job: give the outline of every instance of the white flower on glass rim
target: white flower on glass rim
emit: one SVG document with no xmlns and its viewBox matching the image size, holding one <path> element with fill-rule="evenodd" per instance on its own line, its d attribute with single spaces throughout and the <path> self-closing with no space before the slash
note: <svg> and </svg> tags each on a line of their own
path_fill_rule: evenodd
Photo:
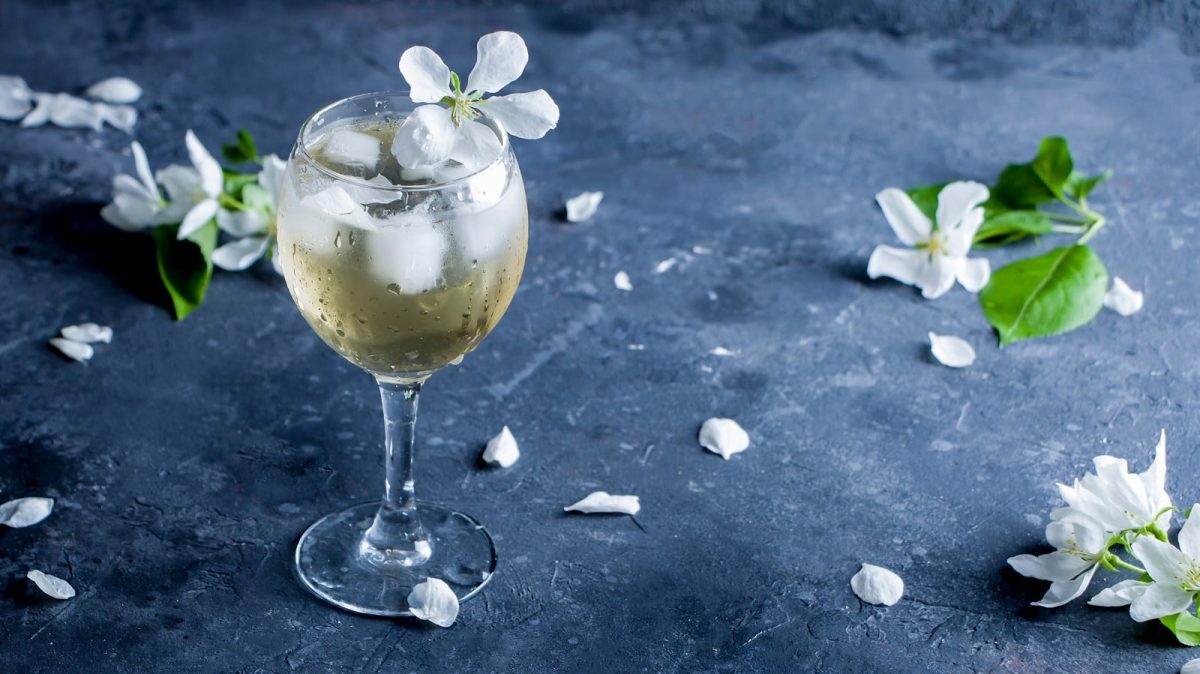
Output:
<svg viewBox="0 0 1200 674">
<path fill-rule="evenodd" d="M 1179 548 L 1153 537 L 1142 536 L 1132 542 L 1133 553 L 1143 565 L 1154 582 L 1130 602 L 1130 615 L 1136 622 L 1143 622 L 1186 611 L 1200 592 L 1200 516 L 1191 516 L 1181 528 L 1178 537 Z M 1193 515 L 1200 515 L 1200 504 L 1193 506 Z"/>
<path fill-rule="evenodd" d="M 218 227 L 235 239 L 215 249 L 212 257 L 214 264 L 228 271 L 238 271 L 246 269 L 262 257 L 270 248 L 275 236 L 278 199 L 286 163 L 276 155 L 272 154 L 263 158 L 262 168 L 258 174 L 257 186 L 250 185 L 243 189 L 242 195 L 246 209 L 234 211 L 222 209 L 217 212 Z M 279 273 L 278 255 L 272 256 L 275 270 Z"/>
<path fill-rule="evenodd" d="M 897 237 L 912 249 L 880 245 L 875 248 L 868 263 L 868 276 L 873 279 L 886 276 L 906 284 L 920 287 L 925 298 L 934 299 L 948 292 L 956 280 L 970 292 L 979 292 L 990 279 L 990 265 L 985 258 L 966 258 L 985 215 L 981 205 L 989 197 L 988 189 L 980 183 L 959 181 L 946 185 L 939 194 L 936 214 L 937 228 L 904 191 L 896 188 L 887 188 L 876 195 L 876 200 Z"/>
<path fill-rule="evenodd" d="M 164 208 L 161 222 L 169 223 L 180 222 L 177 238 L 182 240 L 188 237 L 213 219 L 219 209 L 219 201 L 223 187 L 223 175 L 220 166 L 191 130 L 187 130 L 185 139 L 192 166 L 172 165 L 158 172 L 156 176 L 167 192 L 170 201 Z"/>
<path fill-rule="evenodd" d="M 145 152 L 140 144 L 135 141 L 131 144 L 131 151 L 134 157 L 136 178 L 125 174 L 115 176 L 113 180 L 113 201 L 101 209 L 100 214 L 104 220 L 125 231 L 136 231 L 148 228 L 162 223 L 163 207 L 164 203 L 149 166 Z"/>
<path fill-rule="evenodd" d="M 522 38 L 514 32 L 502 31 L 485 35 L 477 42 L 477 60 L 463 91 L 457 74 L 451 71 L 437 54 L 426 46 L 415 46 L 406 50 L 400 58 L 399 69 L 410 87 L 410 99 L 417 103 L 427 103 L 414 109 L 397 131 L 391 149 L 401 165 L 409 168 L 435 164 L 451 159 L 468 166 L 477 166 L 491 161 L 500 151 L 500 141 L 491 129 L 476 120 L 483 114 L 498 122 L 510 135 L 528 139 L 539 139 L 556 126 L 560 110 L 545 90 L 484 98 L 484 94 L 495 93 L 518 78 L 528 62 L 528 51 Z"/>
<path fill-rule="evenodd" d="M 1054 521 L 1049 524 L 1046 530 L 1047 540 L 1056 548 L 1055 552 L 1035 556 L 1026 554 L 1008 558 L 1008 564 L 1023 575 L 1051 582 L 1051 586 L 1043 598 L 1032 605 L 1050 608 L 1061 606 L 1080 596 L 1086 589 L 1101 562 L 1107 554 L 1106 544 L 1109 536 L 1103 525 L 1085 513 L 1070 509 L 1060 509 L 1053 514 Z"/>
<path fill-rule="evenodd" d="M 1152 525 L 1164 533 L 1169 530 L 1172 514 L 1171 498 L 1165 491 L 1166 457 L 1165 431 L 1161 431 L 1155 451 L 1155 458 L 1144 473 L 1130 474 L 1126 460 L 1106 455 L 1093 458 L 1096 472 L 1087 474 L 1070 486 L 1059 484 L 1059 491 L 1070 508 L 1087 514 L 1099 522 L 1109 531 L 1117 532 L 1129 529 L 1140 529 Z"/>
</svg>

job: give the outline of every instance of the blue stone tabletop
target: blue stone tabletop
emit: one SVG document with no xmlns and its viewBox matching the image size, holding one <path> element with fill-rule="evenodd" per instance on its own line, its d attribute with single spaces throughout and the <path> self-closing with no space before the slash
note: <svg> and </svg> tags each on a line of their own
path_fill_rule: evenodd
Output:
<svg viewBox="0 0 1200 674">
<path fill-rule="evenodd" d="M 1046 588 L 1007 569 L 1008 556 L 1048 551 L 1042 532 L 1059 500 L 1054 484 L 1083 474 L 1096 454 L 1115 453 L 1143 471 L 1161 428 L 1168 429 L 1168 489 L 1181 505 L 1200 500 L 1200 304 L 1200 194 L 1200 13 L 1192 2 L 782 0 L 666 3 L 118 2 L 0 1 L 0 73 L 23 76 L 33 90 L 77 92 L 106 76 L 129 76 L 145 89 L 135 133 L 156 168 L 187 160 L 182 137 L 190 127 L 212 150 L 246 127 L 264 150 L 286 154 L 304 117 L 324 104 L 358 92 L 403 88 L 396 59 L 412 43 L 432 46 L 458 71 L 470 69 L 478 35 L 503 28 L 519 32 L 530 45 L 530 66 L 512 90 L 548 89 L 562 108 L 560 126 L 541 141 L 515 143 L 528 189 L 532 236 L 527 267 L 512 309 L 482 347 L 426 385 L 419 426 L 418 494 L 478 516 L 497 539 L 498 574 L 449 629 L 342 613 L 305 593 L 289 568 L 296 538 L 316 517 L 379 494 L 382 478 L 380 402 L 372 380 L 329 350 L 304 323 L 270 265 L 215 276 L 204 306 L 180 323 L 163 307 L 149 238 L 120 232 L 97 217 L 115 174 L 133 170 L 127 134 L 0 124 L 0 501 L 38 494 L 58 500 L 52 517 L 37 526 L 0 531 L 0 670 L 7 672 L 992 672 L 1173 672 L 1194 656 L 1157 623 L 1135 624 L 1122 609 L 1030 607 Z M 1067 136 L 1081 169 L 1115 171 L 1090 202 L 1111 221 L 1092 243 L 1111 271 L 1146 293 L 1146 309 L 1127 319 L 1107 310 L 1080 331 L 1000 349 L 973 296 L 959 288 L 937 301 L 864 272 L 871 249 L 894 238 L 872 199 L 879 189 L 967 178 L 990 181 L 1007 162 L 1029 160 L 1043 135 Z M 68 362 L 46 345 L 61 326 L 89 320 L 113 326 L 116 338 L 85 365 Z M 889 608 L 859 602 L 848 583 L 863 561 L 895 569 L 907 582 L 903 600 Z M 753 438 L 750 449 L 725 461 L 697 445 L 698 426 L 712 415 L 737 419 Z M 638 516 L 566 516 L 563 507 L 596 489 L 641 496 Z M 953 371 L 930 360 L 928 331 L 964 336 L 980 353 L 973 367 Z M 521 443 L 522 460 L 505 471 L 479 465 L 482 445 L 506 423 Z M 587 189 L 606 193 L 596 217 L 578 225 L 561 221 L 562 200 Z M 41 595 L 23 576 L 34 567 L 70 580 L 79 595 L 64 603 Z M 994 264 L 1056 245 L 1051 239 L 986 253 Z M 618 270 L 632 277 L 631 293 L 613 287 Z"/>
</svg>

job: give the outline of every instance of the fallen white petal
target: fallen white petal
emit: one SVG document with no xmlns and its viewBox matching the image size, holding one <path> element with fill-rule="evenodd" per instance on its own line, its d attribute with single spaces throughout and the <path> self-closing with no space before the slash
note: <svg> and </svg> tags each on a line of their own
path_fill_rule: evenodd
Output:
<svg viewBox="0 0 1200 674">
<path fill-rule="evenodd" d="M 27 578 L 32 581 L 43 592 L 47 595 L 53 598 L 63 600 L 70 599 L 76 595 L 74 588 L 66 581 L 53 575 L 47 574 L 35 569 L 27 572 Z"/>
<path fill-rule="evenodd" d="M 736 353 L 722 346 L 719 346 L 712 349 L 709 353 L 712 355 L 727 357 L 736 355 L 734 354 Z"/>
<path fill-rule="evenodd" d="M 709 254 L 713 251 L 711 249 L 705 246 L 697 245 L 692 246 L 692 251 L 694 254 L 701 255 Z"/>
<path fill-rule="evenodd" d="M 13 528 L 20 528 L 30 526 L 39 523 L 51 514 L 54 503 L 53 499 L 45 497 L 26 497 L 8 501 L 0 505 L 0 523 Z"/>
<path fill-rule="evenodd" d="M 102 342 L 105 343 L 111 343 L 113 336 L 113 331 L 111 327 L 107 326 L 101 326 L 92 322 L 68 326 L 61 329 L 61 336 L 72 341 L 86 344 Z"/>
<path fill-rule="evenodd" d="M 63 338 L 51 338 L 49 343 L 67 357 L 78 362 L 85 362 L 94 356 L 94 348 L 90 345 Z"/>
<path fill-rule="evenodd" d="M 862 600 L 870 604 L 891 606 L 899 601 L 904 591 L 904 584 L 901 578 L 893 572 L 885 568 L 869 564 L 863 563 L 859 572 L 854 575 L 851 580 L 851 586 L 855 594 Z"/>
<path fill-rule="evenodd" d="M 126 104 L 136 102 L 143 94 L 141 87 L 131 80 L 123 77 L 113 77 L 98 82 L 87 89 L 85 95 L 113 104 Z"/>
<path fill-rule="evenodd" d="M 948 367 L 957 368 L 967 367 L 975 361 L 976 354 L 972 346 L 967 342 L 959 337 L 946 335 L 938 335 L 929 331 L 928 336 L 930 341 L 932 354 L 938 362 Z"/>
<path fill-rule="evenodd" d="M 633 287 L 629 275 L 624 271 L 618 271 L 614 277 L 614 284 L 617 289 L 624 291 L 632 291 Z"/>
<path fill-rule="evenodd" d="M 55 98 L 54 94 L 35 92 L 29 94 L 34 105 L 33 109 L 24 116 L 20 123 L 20 127 L 34 127 L 46 124 L 49 120 L 51 106 Z"/>
<path fill-rule="evenodd" d="M 132 134 L 138 118 L 138 114 L 135 108 L 127 105 L 117 105 L 105 103 L 94 103 L 94 107 L 102 121 L 128 134 Z"/>
<path fill-rule="evenodd" d="M 13 76 L 0 76 L 0 119 L 11 120 L 18 120 L 25 116 L 32 108 L 32 93 L 22 78 Z"/>
<path fill-rule="evenodd" d="M 1180 674 L 1200 674 L 1200 658 L 1190 660 L 1183 665 L 1180 670 Z"/>
<path fill-rule="evenodd" d="M 573 511 L 591 514 L 596 513 L 614 513 L 634 515 L 640 511 L 639 497 L 632 495 L 612 495 L 603 491 L 596 491 L 570 506 L 563 509 L 567 511 Z"/>
<path fill-rule="evenodd" d="M 93 104 L 83 99 L 64 93 L 58 93 L 50 100 L 48 113 L 50 122 L 64 128 L 81 128 L 86 127 L 97 131 L 101 129 L 103 121 L 99 111 Z"/>
<path fill-rule="evenodd" d="M 483 460 L 489 463 L 497 464 L 506 468 L 512 466 L 518 459 L 520 455 L 518 445 L 509 428 L 506 424 L 500 433 L 488 441 L 482 456 Z"/>
<path fill-rule="evenodd" d="M 576 223 L 585 221 L 591 218 L 597 210 L 599 205 L 603 198 L 604 193 L 599 191 L 593 192 L 584 192 L 566 201 L 566 216 L 568 221 Z"/>
<path fill-rule="evenodd" d="M 672 258 L 668 258 L 661 261 L 656 265 L 654 272 L 658 274 L 664 273 L 672 268 L 676 265 L 677 261 L 673 256 Z"/>
<path fill-rule="evenodd" d="M 1139 311 L 1143 307 L 1144 297 L 1142 292 L 1133 290 L 1123 279 L 1114 276 L 1112 287 L 1104 294 L 1103 305 L 1107 308 L 1123 316 L 1129 316 Z"/>
<path fill-rule="evenodd" d="M 409 608 L 413 616 L 443 627 L 450 627 L 456 619 L 459 612 L 459 599 L 447 583 L 440 579 L 431 577 L 413 587 L 407 599 Z"/>
<path fill-rule="evenodd" d="M 747 432 L 734 420 L 725 418 L 710 418 L 704 422 L 700 430 L 698 439 L 701 446 L 710 451 L 719 455 L 728 460 L 732 455 L 746 450 L 751 442 Z"/>
<path fill-rule="evenodd" d="M 627 349 L 633 351 L 643 351 L 647 348 L 644 344 L 636 343 L 631 343 L 627 345 Z"/>
</svg>

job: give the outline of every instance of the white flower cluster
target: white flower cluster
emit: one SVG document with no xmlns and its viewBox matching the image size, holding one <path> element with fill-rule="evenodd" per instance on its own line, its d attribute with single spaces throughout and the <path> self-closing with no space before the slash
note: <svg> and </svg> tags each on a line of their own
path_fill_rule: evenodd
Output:
<svg viewBox="0 0 1200 674">
<path fill-rule="evenodd" d="M 19 121 L 22 127 L 42 126 L 48 122 L 64 128 L 90 128 L 99 132 L 105 123 L 131 134 L 138 118 L 137 111 L 130 104 L 136 102 L 142 95 L 142 89 L 130 79 L 119 77 L 109 78 L 93 85 L 86 90 L 85 95 L 96 100 L 91 101 L 65 93 L 38 92 L 31 90 L 21 77 L 0 75 L 0 119 Z"/>
</svg>

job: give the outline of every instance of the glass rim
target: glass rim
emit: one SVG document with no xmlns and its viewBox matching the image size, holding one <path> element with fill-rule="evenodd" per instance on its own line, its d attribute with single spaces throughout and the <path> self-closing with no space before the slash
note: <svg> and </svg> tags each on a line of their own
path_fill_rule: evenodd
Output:
<svg viewBox="0 0 1200 674">
<path fill-rule="evenodd" d="M 383 90 L 353 95 L 339 99 L 323 106 L 308 116 L 302 125 L 296 143 L 298 152 L 320 171 L 335 180 L 348 182 L 357 186 L 383 191 L 400 192 L 422 192 L 442 190 L 467 182 L 502 162 L 510 150 L 509 135 L 501 123 L 488 116 L 489 126 L 498 132 L 501 145 L 500 151 L 493 160 L 468 174 L 448 181 L 413 185 L 380 185 L 359 177 L 349 176 L 333 170 L 310 154 L 305 141 L 313 127 L 314 122 L 323 114 L 339 106 L 358 100 L 402 97 L 412 103 L 414 108 L 426 104 L 410 101 L 408 90 Z"/>
</svg>

